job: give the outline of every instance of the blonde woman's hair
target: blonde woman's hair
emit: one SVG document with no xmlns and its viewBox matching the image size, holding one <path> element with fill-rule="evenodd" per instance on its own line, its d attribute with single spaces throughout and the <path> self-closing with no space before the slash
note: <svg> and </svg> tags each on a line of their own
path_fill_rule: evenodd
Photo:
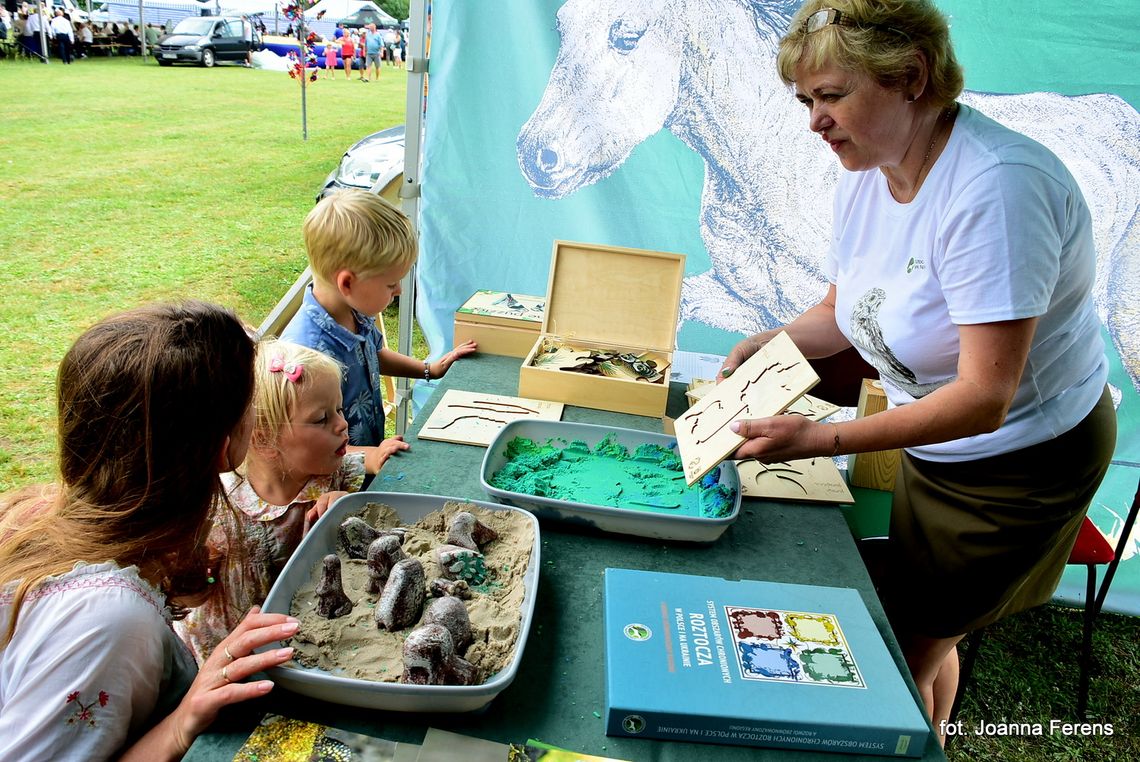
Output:
<svg viewBox="0 0 1140 762">
<path fill-rule="evenodd" d="M 925 56 L 928 70 L 928 81 L 922 97 L 932 104 L 942 106 L 950 105 L 960 94 L 964 85 L 963 73 L 953 51 L 946 18 L 930 0 L 806 0 L 791 20 L 788 32 L 780 41 L 777 59 L 778 74 L 787 85 L 795 82 L 795 69 L 802 63 L 813 71 L 831 62 L 846 70 L 864 72 L 884 88 L 898 90 L 906 88 L 916 77 L 915 53 Z M 856 25 L 852 26 L 835 24 L 808 34 L 804 26 L 806 19 L 814 13 L 828 8 L 837 10 Z"/>
<path fill-rule="evenodd" d="M 361 190 L 345 190 L 323 198 L 307 215 L 303 224 L 303 233 L 308 256 L 314 277 L 326 283 L 332 283 L 338 271 L 349 270 L 359 276 L 367 277 L 400 266 L 410 266 L 417 258 L 417 241 L 411 221 L 398 209 L 376 194 Z"/>
<path fill-rule="evenodd" d="M 328 380 L 340 387 L 342 367 L 334 358 L 313 349 L 277 339 L 266 339 L 258 345 L 256 364 L 256 380 L 254 397 L 255 420 L 251 444 L 254 449 L 276 448 L 282 428 L 290 423 L 297 407 L 297 402 L 304 392 L 319 380 Z M 290 380 L 295 374 L 296 380 Z"/>
</svg>

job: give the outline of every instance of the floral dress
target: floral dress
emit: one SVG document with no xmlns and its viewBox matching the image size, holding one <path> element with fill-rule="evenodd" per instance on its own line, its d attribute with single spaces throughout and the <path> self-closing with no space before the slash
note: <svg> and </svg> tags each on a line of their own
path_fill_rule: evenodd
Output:
<svg viewBox="0 0 1140 762">
<path fill-rule="evenodd" d="M 175 623 L 175 629 L 193 651 L 200 664 L 206 660 L 220 641 L 234 629 L 251 607 L 262 603 L 290 557 L 299 545 L 305 530 L 304 515 L 323 494 L 332 491 L 356 492 L 361 488 L 365 475 L 363 453 L 350 453 L 345 456 L 339 469 L 331 475 L 311 479 L 291 502 L 285 505 L 271 504 L 259 497 L 250 482 L 233 471 L 222 476 L 229 502 L 233 507 L 235 533 L 244 545 L 241 563 L 226 564 L 206 601 L 192 610 L 187 618 Z M 209 542 L 214 553 L 225 556 L 230 541 L 220 521 L 211 533 Z M 223 505 L 219 510 L 230 510 Z"/>
</svg>

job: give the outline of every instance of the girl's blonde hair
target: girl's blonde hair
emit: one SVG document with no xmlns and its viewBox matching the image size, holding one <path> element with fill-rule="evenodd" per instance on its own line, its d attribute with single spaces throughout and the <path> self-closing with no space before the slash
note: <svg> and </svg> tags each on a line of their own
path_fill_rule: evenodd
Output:
<svg viewBox="0 0 1140 762">
<path fill-rule="evenodd" d="M 342 375 L 341 364 L 331 357 L 311 348 L 276 339 L 266 339 L 258 344 L 256 363 L 256 380 L 254 398 L 255 420 L 252 441 L 253 449 L 276 449 L 282 428 L 291 422 L 300 396 L 318 380 L 330 380 L 339 387 Z"/>
<path fill-rule="evenodd" d="M 169 600 L 198 594 L 206 588 L 209 564 L 205 543 L 212 505 L 224 497 L 219 472 L 226 443 L 244 416 L 252 396 L 254 345 L 238 318 L 229 310 L 201 302 L 144 307 L 109 317 L 82 334 L 63 357 L 58 374 L 59 486 L 0 497 L 0 590 L 14 584 L 7 628 L 0 638 L 0 649 L 9 643 L 17 627 L 20 608 L 27 595 L 47 577 L 67 572 L 78 562 L 98 563 L 113 559 L 120 567 L 137 565 L 143 573 L 160 575 L 156 581 Z"/>
<path fill-rule="evenodd" d="M 915 53 L 921 53 L 926 59 L 928 80 L 923 97 L 935 105 L 948 106 L 957 98 L 964 86 L 964 77 L 951 43 L 946 17 L 928 0 L 806 0 L 791 20 L 787 34 L 780 40 L 776 67 L 785 84 L 794 85 L 796 67 L 802 63 L 813 71 L 831 61 L 845 70 L 863 72 L 885 88 L 898 91 L 906 88 L 918 73 L 915 64 Z M 854 25 L 833 24 L 809 33 L 804 26 L 808 17 L 822 9 L 835 9 Z"/>
</svg>

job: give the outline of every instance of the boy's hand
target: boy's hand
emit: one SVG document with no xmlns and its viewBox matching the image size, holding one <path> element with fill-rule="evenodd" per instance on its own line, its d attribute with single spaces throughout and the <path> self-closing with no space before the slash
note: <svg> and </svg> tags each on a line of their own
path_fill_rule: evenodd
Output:
<svg viewBox="0 0 1140 762">
<path fill-rule="evenodd" d="M 431 364 L 431 376 L 435 379 L 442 378 L 457 359 L 473 353 L 477 351 L 477 342 L 474 340 L 469 340 L 457 346 L 437 360 Z"/>
<path fill-rule="evenodd" d="M 313 507 L 307 510 L 305 514 L 303 528 L 303 535 L 307 535 L 311 527 L 329 508 L 337 499 L 348 494 L 346 491 L 331 491 L 323 494 L 318 498 Z"/>
<path fill-rule="evenodd" d="M 365 452 L 365 471 L 369 474 L 376 474 L 388 459 L 397 452 L 409 450 L 411 446 L 403 440 L 403 435 L 382 440 L 380 446 L 362 448 Z"/>
</svg>

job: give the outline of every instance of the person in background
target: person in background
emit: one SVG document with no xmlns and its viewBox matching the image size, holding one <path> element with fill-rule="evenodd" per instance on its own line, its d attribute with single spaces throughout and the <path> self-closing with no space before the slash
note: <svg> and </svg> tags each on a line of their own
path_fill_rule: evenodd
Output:
<svg viewBox="0 0 1140 762">
<path fill-rule="evenodd" d="M 351 79 L 351 73 L 356 52 L 356 46 L 351 35 L 345 34 L 339 39 L 339 44 L 342 62 L 347 81 Z"/>
<path fill-rule="evenodd" d="M 345 35 L 345 29 L 343 23 L 337 23 L 336 27 L 334 31 L 334 35 L 333 39 L 336 41 L 340 41 Z"/>
<path fill-rule="evenodd" d="M 732 423 L 732 429 L 747 439 L 735 455 L 766 462 L 904 448 L 890 516 L 888 567 L 878 589 L 935 730 L 943 735 L 958 683 L 957 644 L 965 634 L 1051 598 L 1114 449 L 1117 422 L 1106 382 L 1108 366 L 1092 296 L 1096 260 L 1090 211 L 1072 174 L 1048 149 L 956 101 L 964 85 L 945 18 L 930 0 L 805 0 L 778 47 L 777 70 L 805 108 L 808 122 L 843 166 L 834 200 L 832 239 L 824 270 L 832 284 L 823 299 L 784 328 L 808 359 L 830 356 L 853 346 L 879 373 L 890 409 L 861 419 L 829 425 L 790 415 Z M 731 352 L 723 368 L 726 376 L 775 335 L 775 329 L 746 339 Z"/>
<path fill-rule="evenodd" d="M 334 79 L 337 65 L 337 57 L 339 45 L 330 40 L 325 42 L 324 51 L 325 60 L 324 61 L 324 66 L 326 74 L 326 79 Z"/>
<path fill-rule="evenodd" d="M 108 760 L 178 760 L 224 706 L 264 695 L 274 686 L 269 680 L 239 681 L 292 659 L 292 648 L 257 649 L 291 637 L 299 629 L 296 618 L 252 610 L 199 670 L 170 625 L 208 590 L 213 579 L 205 546 L 212 508 L 223 496 L 219 473 L 233 470 L 245 457 L 252 426 L 254 344 L 233 312 L 200 302 L 139 308 L 101 320 L 77 339 L 60 363 L 57 384 L 60 483 L 0 496 L 0 757 L 10 762 L 66 758 L 94 762 Z"/>
<path fill-rule="evenodd" d="M 301 307 L 282 333 L 282 339 L 323 351 L 343 365 L 342 390 L 351 444 L 366 451 L 366 470 L 373 475 L 392 453 L 410 448 L 400 437 L 385 440 L 381 374 L 429 380 L 443 377 L 456 359 L 476 351 L 475 341 L 465 342 L 434 362 L 422 361 L 386 347 L 375 319 L 401 291 L 400 281 L 406 276 L 418 254 L 414 229 L 408 217 L 378 195 L 362 190 L 345 190 L 323 198 L 304 219 L 303 234 L 314 282 L 305 290 Z"/>
<path fill-rule="evenodd" d="M 159 34 L 158 28 L 152 24 L 146 24 L 144 30 L 144 41 L 147 51 L 153 55 L 158 44 Z"/>
<path fill-rule="evenodd" d="M 50 24 L 51 31 L 54 37 L 62 63 L 69 65 L 72 63 L 72 51 L 74 40 L 74 32 L 71 22 L 64 14 L 62 8 L 56 8 Z"/>
<path fill-rule="evenodd" d="M 365 68 L 371 67 L 372 74 L 372 78 L 378 81 L 379 79 L 381 53 L 383 48 L 383 42 L 382 35 L 377 32 L 376 24 L 372 23 L 368 25 L 367 30 L 364 35 L 364 39 L 366 50 L 366 55 Z M 367 77 L 364 81 L 368 81 Z"/>
<path fill-rule="evenodd" d="M 79 22 L 77 30 L 77 52 L 80 58 L 88 58 L 90 54 L 92 44 L 94 39 L 90 23 Z"/>
<path fill-rule="evenodd" d="M 24 46 L 28 53 L 29 57 L 33 57 L 45 60 L 45 51 L 41 50 L 41 32 L 42 26 L 39 6 L 35 6 L 29 10 L 26 20 L 24 32 Z"/>
<path fill-rule="evenodd" d="M 407 44 L 407 34 L 402 30 L 397 30 L 398 37 L 397 46 L 397 65 L 399 68 L 403 68 L 406 60 Z"/>
<path fill-rule="evenodd" d="M 356 48 L 356 63 L 359 73 L 359 80 L 363 82 L 368 82 L 365 76 L 366 72 L 366 43 L 363 34 L 358 34 L 354 32 L 352 38 Z"/>
</svg>

